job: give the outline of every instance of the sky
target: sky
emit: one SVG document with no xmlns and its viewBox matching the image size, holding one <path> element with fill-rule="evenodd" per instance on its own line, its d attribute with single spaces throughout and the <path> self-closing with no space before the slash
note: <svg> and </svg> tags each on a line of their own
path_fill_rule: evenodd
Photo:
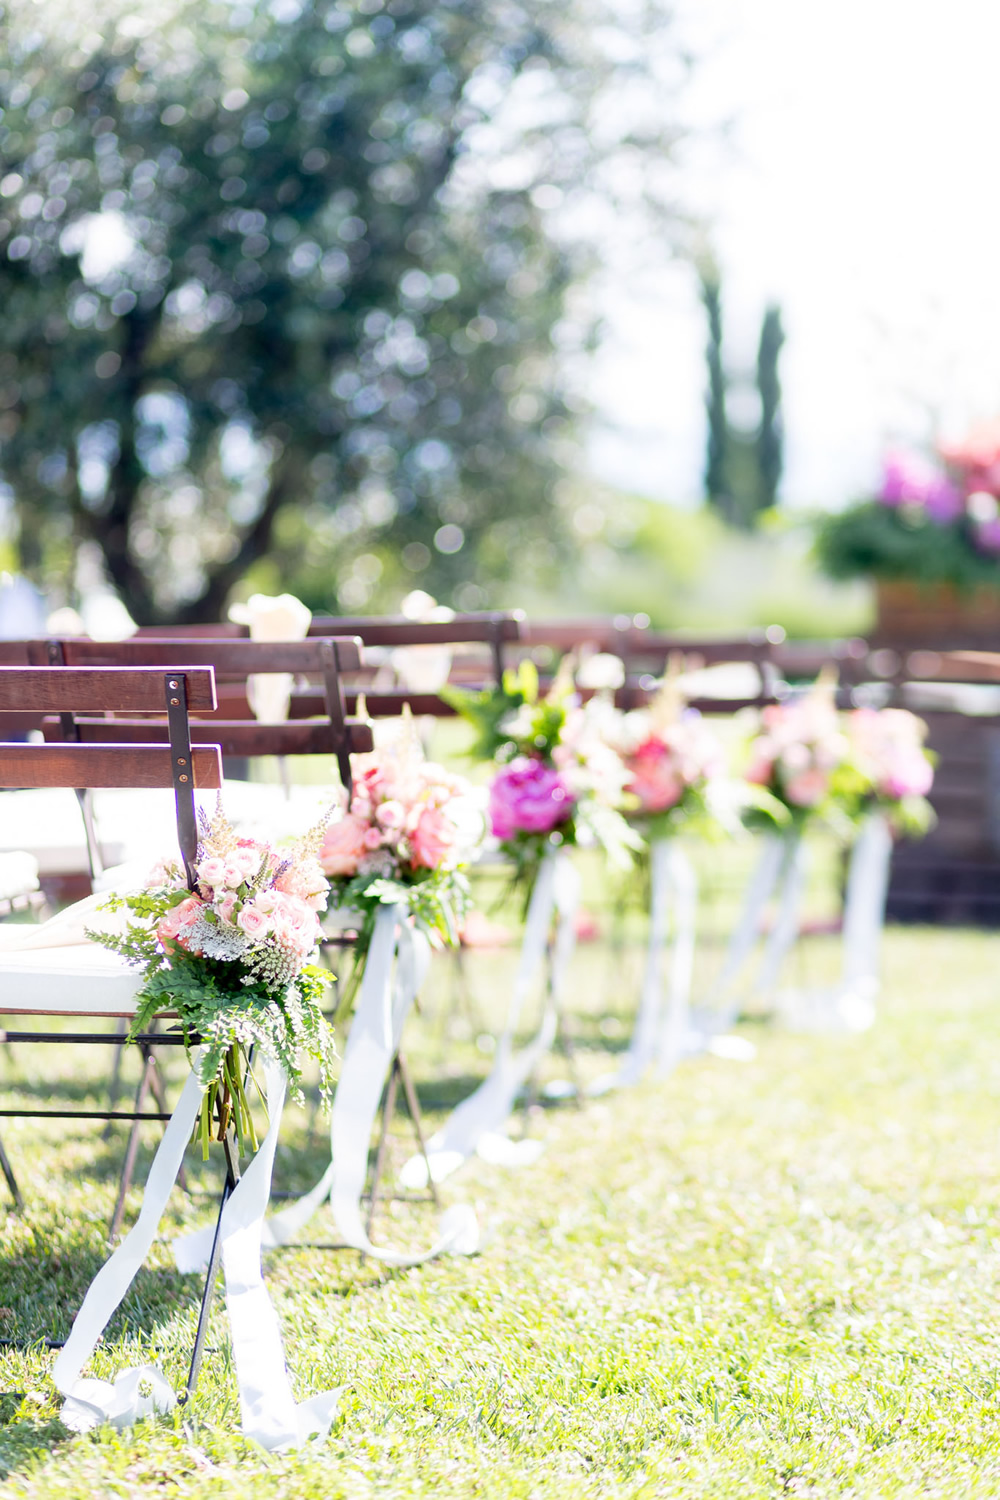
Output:
<svg viewBox="0 0 1000 1500">
<path fill-rule="evenodd" d="M 782 363 L 787 441 L 784 499 L 790 506 L 838 508 L 877 481 L 880 454 L 888 443 L 923 444 L 1000 411 L 1000 210 L 996 68 L 1000 50 L 1000 5 L 987 0 L 708 0 L 679 0 L 701 58 L 689 103 L 692 124 L 705 128 L 733 116 L 731 145 L 691 146 L 681 176 L 686 200 L 708 216 L 723 276 L 728 354 L 732 366 L 752 368 L 762 311 L 770 299 L 781 304 L 788 338 Z M 599 478 L 681 504 L 698 498 L 703 457 L 704 321 L 692 272 L 665 262 L 638 279 L 606 276 L 599 296 L 607 333 L 587 390 L 600 415 L 590 445 L 590 466 Z"/>
</svg>

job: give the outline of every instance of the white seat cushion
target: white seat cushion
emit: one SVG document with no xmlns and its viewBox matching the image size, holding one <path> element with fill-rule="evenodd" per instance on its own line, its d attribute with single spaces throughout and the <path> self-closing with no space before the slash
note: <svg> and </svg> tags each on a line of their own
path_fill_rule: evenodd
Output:
<svg viewBox="0 0 1000 1500">
<path fill-rule="evenodd" d="M 115 954 L 98 944 L 83 943 L 58 947 L 26 949 L 0 953 L 0 1013 L 131 1016 L 136 1008 L 136 996 L 142 981 L 141 971 L 127 965 Z"/>
</svg>

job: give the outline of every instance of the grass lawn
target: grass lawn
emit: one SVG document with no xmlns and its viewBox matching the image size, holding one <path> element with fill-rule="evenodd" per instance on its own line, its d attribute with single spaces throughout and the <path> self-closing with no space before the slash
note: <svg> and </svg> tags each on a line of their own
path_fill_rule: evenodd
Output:
<svg viewBox="0 0 1000 1500">
<path fill-rule="evenodd" d="M 60 1427 L 47 1350 L 0 1354 L 0 1496 L 79 1496 L 476 1497 L 570 1500 L 574 1497 L 1000 1496 L 1000 1234 L 1000 1049 L 996 1046 L 999 938 L 967 932 L 893 931 L 886 941 L 886 987 L 879 1024 L 864 1038 L 793 1037 L 759 1022 L 745 1028 L 759 1048 L 753 1063 L 695 1059 L 668 1078 L 584 1105 L 532 1109 L 525 1124 L 548 1143 L 538 1164 L 515 1173 L 474 1160 L 445 1185 L 447 1201 L 473 1200 L 490 1238 L 481 1256 L 387 1274 L 350 1253 L 303 1249 L 270 1255 L 267 1269 L 299 1395 L 340 1383 L 349 1387 L 330 1438 L 297 1454 L 268 1456 L 242 1441 L 223 1320 L 215 1317 L 200 1388 L 192 1405 L 124 1432 L 75 1437 Z M 96 1127 L 44 1127 L 21 1121 L 3 1130 L 31 1200 L 26 1216 L 0 1213 L 0 1335 L 27 1340 L 66 1332 L 85 1286 L 102 1260 L 121 1140 L 102 1141 Z M 413 1064 L 429 1112 L 447 1107 L 488 1067 L 487 1029 L 498 1017 L 513 953 L 473 955 L 468 1006 L 451 996 L 454 971 L 439 963 L 428 1006 L 413 1026 Z M 100 1376 L 152 1353 L 181 1382 L 200 1282 L 173 1272 L 166 1245 L 159 1243 L 92 1364 Z M 606 1072 L 626 1037 L 634 961 L 598 944 L 579 949 L 572 984 L 581 1069 Z M 323 1166 L 322 1144 L 304 1111 L 292 1112 L 275 1174 L 279 1188 L 306 1187 Z M 49 1047 L 38 1061 L 39 1089 L 101 1099 L 71 1059 Z M 378 1234 L 418 1245 L 434 1230 L 430 1206 L 394 1204 L 378 1221 Z M 205 1221 L 208 1201 L 176 1191 L 167 1230 Z M 805 963 L 819 977 L 836 958 L 832 939 L 811 938 Z M 404 1118 L 395 1151 L 406 1151 Z M 193 1184 L 206 1177 L 192 1157 Z"/>
</svg>

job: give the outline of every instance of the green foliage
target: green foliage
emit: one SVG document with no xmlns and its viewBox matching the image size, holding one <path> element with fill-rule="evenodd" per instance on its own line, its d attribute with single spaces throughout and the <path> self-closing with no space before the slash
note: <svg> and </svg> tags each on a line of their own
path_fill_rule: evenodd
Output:
<svg viewBox="0 0 1000 1500">
<path fill-rule="evenodd" d="M 473 691 L 447 686 L 442 692 L 445 701 L 473 726 L 476 735 L 468 752 L 473 758 L 504 763 L 521 754 L 550 762 L 566 721 L 566 698 L 573 684 L 568 677 L 557 676 L 546 696 L 540 699 L 537 667 L 525 658 L 516 668 L 504 671 L 501 685 Z"/>
<path fill-rule="evenodd" d="M 2 474 L 16 494 L 24 565 L 37 573 L 50 537 L 71 533 L 101 546 L 112 581 L 140 620 L 200 618 L 219 612 L 230 589 L 273 546 L 308 545 L 324 562 L 309 601 L 328 610 L 338 603 L 330 568 L 362 538 L 384 537 L 437 587 L 451 586 L 467 567 L 461 546 L 508 555 L 491 530 L 499 515 L 543 536 L 549 469 L 540 432 L 565 416 L 552 376 L 549 339 L 569 273 L 564 255 L 547 242 L 527 190 L 442 199 L 465 130 L 479 119 L 463 92 L 484 64 L 514 73 L 550 47 L 529 16 L 509 14 L 485 28 L 479 0 L 409 4 L 399 18 L 321 0 L 288 17 L 269 8 L 180 5 L 160 30 L 133 26 L 128 17 L 82 40 L 11 27 L 11 50 L 0 80 L 6 216 L 0 219 Z M 100 265 L 99 227 L 121 240 L 118 260 Z"/>
<path fill-rule="evenodd" d="M 817 532 L 816 553 L 822 567 L 833 579 L 847 579 L 864 576 L 888 580 L 904 580 L 926 585 L 948 585 L 963 593 L 982 588 L 1000 588 L 1000 561 L 978 549 L 965 518 L 943 525 L 932 521 L 921 507 L 891 506 L 870 500 L 820 520 Z"/>
</svg>

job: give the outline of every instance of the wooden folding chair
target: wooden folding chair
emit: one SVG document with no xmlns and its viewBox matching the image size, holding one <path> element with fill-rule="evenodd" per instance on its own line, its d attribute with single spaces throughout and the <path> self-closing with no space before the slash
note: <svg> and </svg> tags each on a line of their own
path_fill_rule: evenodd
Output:
<svg viewBox="0 0 1000 1500">
<path fill-rule="evenodd" d="M 81 639 L 27 644 L 28 654 L 76 664 L 148 665 L 179 660 L 214 668 L 223 710 L 245 708 L 247 676 L 276 671 L 319 682 L 312 691 L 313 705 L 324 718 L 267 724 L 246 718 L 191 718 L 188 731 L 194 745 L 208 740 L 220 746 L 223 757 L 331 755 L 337 759 L 343 785 L 350 791 L 350 756 L 373 749 L 371 724 L 345 715 L 340 673 L 361 668 L 361 651 L 356 637 L 315 638 L 291 643 L 263 643 L 223 637 L 210 639 L 143 637 L 115 643 L 98 643 Z M 58 741 L 67 733 L 79 744 L 145 743 L 163 733 L 153 717 L 43 716 L 42 727 L 47 740 Z M 376 1152 L 369 1211 L 373 1215 L 384 1169 L 387 1135 L 400 1083 L 421 1152 L 426 1145 L 416 1093 L 403 1054 L 393 1060 Z M 119 1227 L 125 1199 L 120 1195 L 111 1234 Z M 118 1095 L 117 1067 L 111 1081 L 112 1107 Z M 328 939 L 327 946 L 341 946 L 338 939 Z"/>
<path fill-rule="evenodd" d="M 198 839 L 194 790 L 221 787 L 221 757 L 217 745 L 191 745 L 189 710 L 214 708 L 216 701 L 213 675 L 210 669 L 12 667 L 0 669 L 0 711 L 27 709 L 46 713 L 163 713 L 166 733 L 161 743 L 0 743 L 0 787 L 75 788 L 173 788 L 179 850 L 189 889 L 194 887 Z M 140 977 L 100 945 L 88 944 L 0 952 L 0 1014 L 53 1019 L 126 1018 L 134 1013 Z M 138 1038 L 147 1061 L 132 1110 L 103 1110 L 3 1108 L 0 1118 L 126 1120 L 136 1129 L 141 1120 L 169 1120 L 165 1106 L 155 1113 L 144 1108 L 153 1080 L 149 1059 L 155 1046 L 181 1044 L 182 1037 L 150 1031 Z M 221 1211 L 239 1176 L 239 1159 L 233 1135 L 224 1142 L 226 1176 L 188 1377 L 189 1392 L 197 1379 L 219 1259 Z M 102 1031 L 6 1030 L 5 1040 L 16 1043 L 59 1043 L 72 1046 L 107 1045 L 110 1037 Z M 120 1200 L 129 1185 L 123 1177 Z"/>
</svg>

